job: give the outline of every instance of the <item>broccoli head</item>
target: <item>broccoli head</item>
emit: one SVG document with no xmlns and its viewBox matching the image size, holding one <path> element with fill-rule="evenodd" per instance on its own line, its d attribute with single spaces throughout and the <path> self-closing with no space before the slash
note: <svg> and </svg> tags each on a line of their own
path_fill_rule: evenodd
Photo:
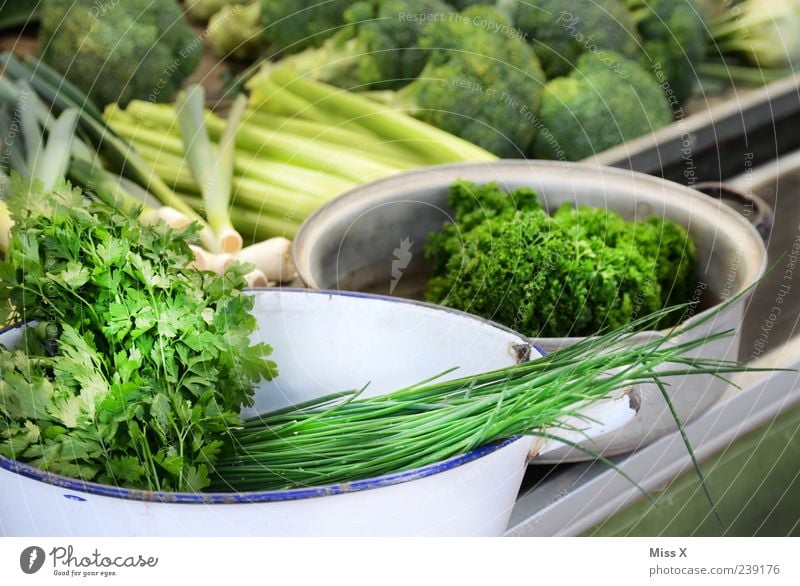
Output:
<svg viewBox="0 0 800 586">
<path fill-rule="evenodd" d="M 319 80 L 342 87 L 356 86 L 373 89 L 391 89 L 400 87 L 417 77 L 425 65 L 428 56 L 426 51 L 420 49 L 419 44 L 421 32 L 430 24 L 444 21 L 454 12 L 450 5 L 440 0 L 367 0 L 353 4 L 341 14 L 348 24 L 319 47 L 309 49 L 280 61 L 281 66 L 290 68 L 298 73 L 309 75 Z"/>
<path fill-rule="evenodd" d="M 552 80 L 546 86 L 540 111 L 540 129 L 533 146 L 532 154 L 535 158 L 578 160 L 591 156 L 603 150 L 650 132 L 670 123 L 673 119 L 671 107 L 655 78 L 637 63 L 609 52 L 585 54 L 579 58 L 577 67 L 569 76 Z"/>
<path fill-rule="evenodd" d="M 659 81 L 665 84 L 665 91 L 674 103 L 684 102 L 690 95 L 698 77 L 695 67 L 704 58 L 706 47 L 706 26 L 692 0 L 625 0 L 638 25 L 638 30 L 643 40 L 643 54 L 640 61 L 645 68 L 652 71 Z"/>
<path fill-rule="evenodd" d="M 210 17 L 206 33 L 209 44 L 216 55 L 221 57 L 245 60 L 257 59 L 266 49 L 266 44 L 260 24 L 261 9 L 257 3 L 251 3 L 244 6 L 236 4 L 231 4 L 224 6 Z"/>
<path fill-rule="evenodd" d="M 525 155 L 536 134 L 536 117 L 541 101 L 545 80 L 537 58 L 532 49 L 503 16 L 492 7 L 474 6 L 441 22 L 431 23 L 420 40 L 421 46 L 430 51 L 428 62 L 418 79 L 397 92 L 393 102 L 395 106 L 412 112 L 417 118 L 471 142 L 501 157 L 518 158 Z"/>
<path fill-rule="evenodd" d="M 694 284 L 694 245 L 684 229 L 670 221 L 659 218 L 643 222 L 628 222 L 611 210 L 563 205 L 551 217 L 539 206 L 532 190 L 522 189 L 505 196 L 496 185 L 477 186 L 461 182 L 452 186 L 450 201 L 455 213 L 455 223 L 446 225 L 441 232 L 430 235 L 425 250 L 434 267 L 427 294 L 428 300 L 493 319 L 527 335 L 546 336 L 590 335 L 602 329 L 622 326 L 661 308 L 666 301 L 686 301 L 686 297 L 677 297 L 678 288 L 686 295 Z"/>
<path fill-rule="evenodd" d="M 124 105 L 131 100 L 168 101 L 198 65 L 202 51 L 202 42 L 183 20 L 181 10 L 175 1 L 154 3 L 150 0 L 133 0 L 102 6 L 94 0 L 45 0 L 39 34 L 42 60 L 62 74 L 102 106 L 114 102 Z"/>
<path fill-rule="evenodd" d="M 633 59 L 640 55 L 639 41 L 634 20 L 621 0 L 538 0 L 534 2 L 500 0 L 513 16 L 514 25 L 527 35 L 541 61 L 548 78 L 566 75 L 574 68 L 581 54 L 609 50 Z"/>
<path fill-rule="evenodd" d="M 307 48 L 321 45 L 325 39 L 335 34 L 339 28 L 345 24 L 345 12 L 352 3 L 348 0 L 322 0 L 310 3 L 304 0 L 261 0 L 261 23 L 265 40 L 269 43 L 273 54 L 298 52 Z"/>
</svg>

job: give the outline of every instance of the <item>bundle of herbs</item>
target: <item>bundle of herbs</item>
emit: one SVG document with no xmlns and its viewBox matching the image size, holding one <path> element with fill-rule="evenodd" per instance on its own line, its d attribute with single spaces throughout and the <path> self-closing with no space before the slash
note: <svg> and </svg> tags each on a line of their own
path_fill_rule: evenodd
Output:
<svg viewBox="0 0 800 586">
<path fill-rule="evenodd" d="M 360 389 L 328 396 L 315 401 L 248 419 L 242 428 L 235 429 L 219 454 L 211 487 L 221 492 L 291 488 L 365 479 L 408 470 L 435 463 L 501 439 L 527 434 L 558 438 L 560 433 L 588 427 L 589 420 L 581 416 L 580 410 L 633 385 L 656 382 L 663 389 L 672 376 L 711 374 L 715 376 L 744 369 L 733 363 L 685 356 L 710 341 L 731 335 L 726 331 L 703 339 L 676 343 L 677 332 L 637 347 L 626 342 L 637 329 L 649 326 L 675 308 L 650 316 L 596 338 L 587 339 L 550 355 L 491 372 L 442 382 L 432 379 L 382 396 L 359 399 Z M 577 427 L 565 423 L 568 416 L 587 423 Z"/>
<path fill-rule="evenodd" d="M 28 324 L 19 350 L 0 349 L 0 453 L 51 472 L 102 483 L 155 490 L 200 491 L 209 484 L 208 472 L 231 427 L 238 425 L 241 406 L 251 404 L 255 382 L 276 376 L 276 365 L 267 359 L 272 349 L 265 344 L 250 344 L 249 337 L 256 328 L 252 297 L 242 293 L 249 266 L 234 263 L 222 276 L 188 267 L 195 256 L 189 246 L 199 229 L 194 223 L 178 231 L 161 222 L 144 224 L 103 204 L 91 202 L 78 190 L 63 182 L 46 191 L 41 184 L 16 176 L 8 204 L 14 224 L 5 261 L 0 264 L 0 322 Z"/>
<path fill-rule="evenodd" d="M 441 232 L 431 234 L 426 245 L 426 255 L 433 264 L 433 275 L 427 291 L 428 300 L 493 319 L 527 335 L 557 337 L 590 335 L 607 328 L 616 328 L 667 306 L 689 302 L 696 283 L 695 273 L 696 245 L 683 227 L 665 218 L 655 217 L 642 221 L 627 221 L 612 210 L 565 204 L 551 215 L 543 209 L 535 192 L 526 188 L 506 193 L 495 184 L 477 185 L 458 181 L 452 186 L 449 202 L 454 211 L 454 222 L 446 225 Z M 675 313 L 662 315 L 658 327 L 673 325 L 681 316 Z"/>
</svg>

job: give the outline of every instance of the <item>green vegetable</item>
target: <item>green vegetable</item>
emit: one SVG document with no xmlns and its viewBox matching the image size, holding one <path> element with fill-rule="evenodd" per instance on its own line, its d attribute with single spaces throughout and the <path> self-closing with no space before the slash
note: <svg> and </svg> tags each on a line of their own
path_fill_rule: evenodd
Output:
<svg viewBox="0 0 800 586">
<path fill-rule="evenodd" d="M 223 7 L 210 18 L 207 29 L 207 38 L 212 49 L 217 56 L 242 60 L 255 59 L 261 56 L 266 49 L 266 42 L 262 35 L 261 22 L 261 8 L 259 2 L 252 2 L 243 6 L 238 2 Z"/>
<path fill-rule="evenodd" d="M 104 169 L 123 176 L 148 191 L 165 206 L 169 206 L 201 226 L 200 240 L 207 249 L 215 251 L 217 245 L 212 232 L 190 206 L 183 201 L 153 172 L 152 166 L 143 160 L 132 146 L 106 127 L 101 114 L 86 95 L 45 64 L 33 58 L 26 58 L 21 62 L 8 52 L 0 54 L 6 77 L 12 79 L 0 78 L 0 98 L 10 104 L 17 104 L 20 100 L 20 92 L 30 86 L 35 94 L 31 100 L 29 90 L 25 95 L 25 103 L 32 102 L 38 120 L 47 126 L 51 119 L 46 103 L 54 113 L 72 109 L 78 112 L 78 126 L 85 141 L 76 138 L 72 143 L 77 150 L 73 154 L 73 161 L 78 158 L 89 165 L 82 164 L 80 170 L 71 165 L 69 172 L 72 179 L 85 186 L 91 181 L 91 190 L 99 183 L 108 186 L 110 177 L 101 177 L 97 175 Z M 124 210 L 131 209 L 129 189 L 115 189 L 97 193 L 111 205 L 115 205 Z M 18 173 L 28 174 L 27 169 L 17 168 Z M 108 198 L 115 198 L 117 202 L 113 202 Z M 98 163 L 101 156 L 103 164 Z"/>
<path fill-rule="evenodd" d="M 40 7 L 39 2 L 33 2 L 30 0 L 4 0 L 0 6 L 0 30 L 12 29 L 30 24 L 35 24 L 39 18 Z"/>
<path fill-rule="evenodd" d="M 633 18 L 621 0 L 538 0 L 534 2 L 519 0 L 500 0 L 499 5 L 511 15 L 514 25 L 527 35 L 541 61 L 548 78 L 566 75 L 575 67 L 581 55 L 601 53 L 608 50 L 632 59 L 638 58 L 640 54 L 640 43 Z"/>
<path fill-rule="evenodd" d="M 492 154 L 468 142 L 362 96 L 307 79 L 298 79 L 286 70 L 269 68 L 250 79 L 251 94 L 248 108 L 237 131 L 230 213 L 234 227 L 245 235 L 292 237 L 307 216 L 326 202 L 361 183 L 422 166 L 461 161 L 495 159 Z M 111 128 L 130 142 L 157 174 L 158 179 L 181 193 L 181 200 L 201 210 L 201 186 L 188 170 L 175 107 L 134 101 L 124 110 L 114 107 L 107 108 L 105 115 Z M 225 129 L 225 122 L 209 111 L 204 122 L 214 149 Z"/>
<path fill-rule="evenodd" d="M 301 53 L 285 58 L 277 63 L 275 67 L 284 67 L 299 75 L 307 75 L 315 79 L 345 88 L 376 89 L 391 89 L 401 87 L 419 75 L 428 59 L 429 51 L 421 50 L 422 38 L 426 30 L 451 22 L 453 8 L 440 0 L 390 0 L 386 1 L 363 1 L 352 4 L 344 14 L 348 24 L 319 47 L 307 49 Z"/>
<path fill-rule="evenodd" d="M 234 164 L 235 136 L 246 106 L 246 98 L 242 95 L 238 96 L 231 109 L 228 121 L 221 137 L 218 153 L 212 148 L 205 123 L 204 102 L 205 93 L 201 86 L 193 85 L 186 92 L 179 95 L 176 105 L 178 119 L 189 168 L 203 196 L 206 216 L 217 239 L 217 248 L 224 253 L 234 253 L 242 248 L 242 238 L 232 226 L 229 211 Z"/>
<path fill-rule="evenodd" d="M 670 303 L 686 303 L 694 286 L 695 246 L 684 229 L 673 222 L 659 218 L 643 222 L 627 222 L 614 212 L 602 209 L 561 207 L 551 218 L 540 206 L 532 190 L 522 189 L 506 195 L 495 185 L 477 186 L 462 181 L 452 186 L 450 201 L 456 221 L 430 236 L 426 245 L 426 257 L 434 264 L 427 294 L 428 300 L 496 320 L 528 335 L 558 337 L 591 335 L 603 329 L 620 327 L 639 317 L 656 311 Z"/>
<path fill-rule="evenodd" d="M 741 83 L 760 84 L 791 74 L 800 63 L 800 39 L 796 33 L 800 28 L 800 4 L 795 0 L 745 0 L 730 7 L 710 23 L 709 61 L 703 64 L 701 70 L 704 75 Z"/>
<path fill-rule="evenodd" d="M 163 223 L 145 225 L 99 204 L 88 203 L 81 191 L 62 183 L 49 193 L 18 178 L 9 205 L 15 224 L 6 260 L 0 264 L 0 322 L 29 322 L 21 351 L 0 350 L 0 454 L 55 473 L 108 484 L 157 490 L 196 491 L 208 486 L 208 471 L 230 428 L 239 425 L 239 407 L 252 404 L 253 384 L 276 375 L 275 364 L 266 359 L 272 350 L 263 343 L 251 345 L 248 338 L 257 326 L 252 314 L 253 298 L 241 293 L 249 266 L 235 264 L 222 277 L 187 267 L 194 257 L 188 245 L 197 231 L 193 225 L 177 232 Z"/>
<path fill-rule="evenodd" d="M 185 14 L 197 22 L 206 23 L 216 14 L 230 7 L 235 8 L 244 4 L 248 3 L 248 0 L 185 0 Z M 258 1 L 252 4 L 258 5 Z"/>
<path fill-rule="evenodd" d="M 379 397 L 360 399 L 358 390 L 327 396 L 312 402 L 253 418 L 232 433 L 231 439 L 222 449 L 214 471 L 212 490 L 224 491 L 272 490 L 355 481 L 408 470 L 435 463 L 495 441 L 523 434 L 558 438 L 561 431 L 575 429 L 562 422 L 565 416 L 581 417 L 578 410 L 615 392 L 637 384 L 657 381 L 661 386 L 675 375 L 722 374 L 746 369 L 731 363 L 685 357 L 703 344 L 732 335 L 729 331 L 688 342 L 680 340 L 680 329 L 638 347 L 629 343 L 631 333 L 661 320 L 669 310 L 637 321 L 629 326 L 597 338 L 588 339 L 538 359 L 496 371 L 446 382 L 436 382 L 435 378 Z M 702 481 L 702 471 L 695 466 Z"/>
<path fill-rule="evenodd" d="M 94 0 L 44 0 L 39 36 L 41 59 L 87 93 L 91 99 L 101 105 L 115 102 L 126 103 L 133 99 L 149 99 L 162 102 L 169 100 L 198 65 L 203 44 L 183 20 L 182 11 L 175 1 L 129 0 L 123 2 L 102 4 Z"/>
<path fill-rule="evenodd" d="M 532 153 L 535 158 L 580 160 L 669 124 L 673 119 L 669 101 L 653 76 L 638 64 L 606 51 L 602 56 L 587 54 L 580 57 L 576 68 L 569 76 L 552 80 L 546 86 L 540 111 L 541 127 L 533 146 Z"/>
<path fill-rule="evenodd" d="M 261 28 L 265 39 L 270 45 L 272 54 L 293 53 L 301 51 L 307 47 L 320 45 L 326 38 L 336 33 L 339 28 L 345 24 L 345 13 L 352 3 L 348 0 L 317 0 L 312 3 L 302 0 L 255 0 L 261 4 Z"/>
<path fill-rule="evenodd" d="M 539 61 L 530 45 L 512 29 L 509 22 L 493 7 L 475 6 L 450 19 L 430 24 L 421 39 L 421 47 L 430 51 L 428 63 L 415 81 L 393 94 L 383 94 L 380 98 L 387 101 L 396 109 L 414 114 L 417 118 L 479 146 L 502 158 L 522 158 L 529 149 L 537 131 L 537 116 L 545 83 Z"/>
<path fill-rule="evenodd" d="M 693 0 L 625 0 L 637 23 L 639 32 L 643 40 L 643 55 L 640 61 L 643 67 L 668 83 L 667 92 L 671 92 L 677 103 L 682 103 L 690 96 L 698 78 L 696 68 L 703 58 L 706 50 L 706 25 Z"/>
</svg>

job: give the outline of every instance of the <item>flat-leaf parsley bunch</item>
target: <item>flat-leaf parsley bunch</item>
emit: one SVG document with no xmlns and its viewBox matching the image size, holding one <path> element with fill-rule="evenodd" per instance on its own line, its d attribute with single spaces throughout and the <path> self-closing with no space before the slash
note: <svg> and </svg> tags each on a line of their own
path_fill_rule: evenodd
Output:
<svg viewBox="0 0 800 586">
<path fill-rule="evenodd" d="M 0 264 L 0 319 L 5 323 L 28 323 L 20 350 L 0 349 L 0 454 L 55 473 L 108 484 L 154 490 L 198 491 L 209 485 L 208 472 L 230 428 L 240 424 L 239 408 L 252 404 L 255 383 L 278 375 L 268 344 L 251 344 L 249 337 L 256 328 L 252 297 L 242 293 L 249 266 L 235 264 L 222 276 L 189 267 L 194 257 L 188 244 L 196 235 L 195 225 L 178 231 L 162 223 L 147 225 L 87 199 L 80 191 L 62 183 L 51 194 L 18 179 L 8 206 L 15 224 L 5 261 Z"/>
</svg>

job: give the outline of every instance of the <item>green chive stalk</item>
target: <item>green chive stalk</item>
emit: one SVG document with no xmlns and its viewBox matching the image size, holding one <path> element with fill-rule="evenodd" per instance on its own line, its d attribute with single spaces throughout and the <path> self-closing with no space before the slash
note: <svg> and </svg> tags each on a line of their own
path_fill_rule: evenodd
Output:
<svg viewBox="0 0 800 586">
<path fill-rule="evenodd" d="M 574 428 L 563 423 L 567 417 L 581 418 L 582 408 L 636 385 L 655 382 L 665 394 L 665 383 L 673 376 L 713 375 L 746 371 L 747 367 L 728 361 L 687 357 L 693 351 L 708 343 L 733 335 L 731 330 L 684 342 L 680 336 L 700 323 L 676 329 L 661 338 L 637 345 L 632 338 L 638 330 L 652 326 L 668 313 L 687 309 L 683 306 L 662 311 L 595 338 L 589 338 L 547 356 L 488 373 L 446 381 L 434 378 L 394 392 L 371 398 L 359 398 L 363 389 L 343 392 L 246 420 L 240 429 L 234 429 L 215 466 L 211 490 L 224 491 L 274 490 L 352 481 L 405 471 L 438 462 L 505 438 L 528 434 L 557 438 L 561 431 Z"/>
</svg>

